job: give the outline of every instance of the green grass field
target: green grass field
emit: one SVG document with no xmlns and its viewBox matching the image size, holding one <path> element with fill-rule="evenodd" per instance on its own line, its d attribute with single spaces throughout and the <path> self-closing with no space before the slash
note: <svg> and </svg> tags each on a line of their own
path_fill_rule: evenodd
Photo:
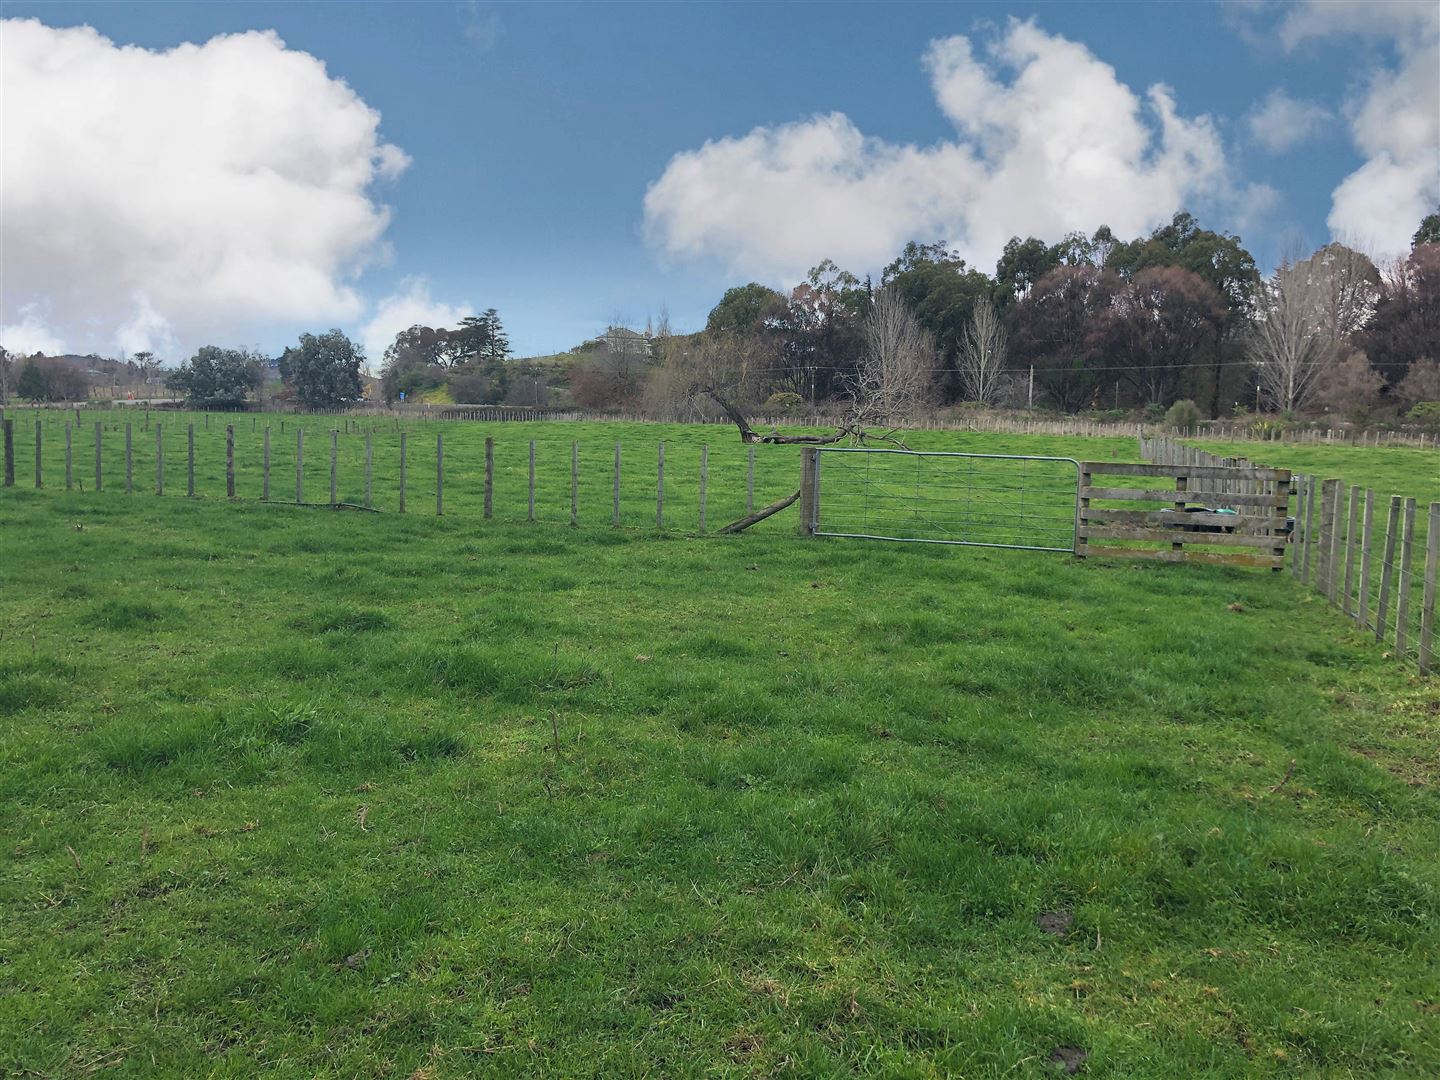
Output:
<svg viewBox="0 0 1440 1080">
<path fill-rule="evenodd" d="M 126 495 L 109 455 L 104 493 L 63 491 L 63 441 L 46 428 L 46 488 L 0 492 L 0 1073 L 50 1076 L 850 1075 L 1044 1077 L 1084 1052 L 1083 1076 L 1425 1076 L 1440 1069 L 1440 685 L 1399 666 L 1286 574 L 794 536 L 793 509 L 735 538 L 694 536 L 699 446 L 710 443 L 710 528 L 744 512 L 745 450 L 726 429 L 562 424 L 446 426 L 446 517 L 434 518 L 433 448 L 412 477 L 412 514 L 396 515 L 376 431 L 376 516 L 256 503 L 258 475 L 242 466 L 242 504 L 223 502 L 223 458 L 203 439 L 195 500 L 183 498 L 183 439 L 167 416 L 168 496 Z M 1125 458 L 1133 443 L 926 434 L 914 446 Z M 759 448 L 755 503 L 795 490 L 794 448 Z M 485 433 L 497 438 L 496 522 L 480 518 L 477 447 Z M 623 475 L 625 529 L 610 529 L 610 457 L 618 437 L 637 466 Z M 543 467 L 538 523 L 525 518 L 526 442 L 536 437 Z M 670 530 L 655 530 L 655 442 L 666 439 Z M 328 498 L 328 449 L 307 435 L 307 497 Z M 581 529 L 568 529 L 570 439 L 581 440 Z M 342 437 L 343 497 L 355 498 L 359 440 Z"/>
</svg>

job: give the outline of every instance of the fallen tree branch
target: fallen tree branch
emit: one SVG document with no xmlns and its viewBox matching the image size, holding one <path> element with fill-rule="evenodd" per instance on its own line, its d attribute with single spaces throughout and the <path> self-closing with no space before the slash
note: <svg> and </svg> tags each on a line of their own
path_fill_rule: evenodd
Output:
<svg viewBox="0 0 1440 1080">
<path fill-rule="evenodd" d="M 842 428 L 832 435 L 824 436 L 802 435 L 782 435 L 777 432 L 770 435 L 760 437 L 758 441 L 768 444 L 778 444 L 829 445 L 840 441 L 852 434 L 848 428 Z"/>
<path fill-rule="evenodd" d="M 339 510 L 351 510 L 375 513 L 381 513 L 379 509 L 362 505 L 345 502 L 327 503 L 316 503 L 308 502 L 296 504 L 279 503 L 275 505 L 298 505 L 309 508 Z"/>
<path fill-rule="evenodd" d="M 753 430 L 742 412 L 712 387 L 704 387 L 704 393 L 715 401 L 737 427 L 743 443 L 752 444 L 799 445 L 829 445 L 853 435 L 852 429 L 848 425 L 840 427 L 834 434 L 822 436 L 812 435 L 782 435 L 777 431 L 767 435 L 761 435 Z"/>
<path fill-rule="evenodd" d="M 733 534 L 738 533 L 792 505 L 799 499 L 801 493 L 798 489 L 796 492 L 749 515 L 729 524 L 718 530 L 718 534 Z"/>
</svg>

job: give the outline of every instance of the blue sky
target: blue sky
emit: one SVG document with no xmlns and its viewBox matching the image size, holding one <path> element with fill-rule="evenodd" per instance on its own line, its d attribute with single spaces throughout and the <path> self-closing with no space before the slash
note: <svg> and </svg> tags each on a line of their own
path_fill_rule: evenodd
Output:
<svg viewBox="0 0 1440 1080">
<path fill-rule="evenodd" d="M 1263 265 L 1273 263 L 1287 246 L 1311 248 L 1331 238 L 1337 186 L 1378 154 L 1395 154 L 1355 120 L 1381 78 L 1426 85 L 1434 42 L 1416 52 L 1414 27 L 1429 33 L 1423 5 L 1400 5 L 1357 31 L 1356 15 L 1303 5 L 1131 4 L 910 4 L 26 3 L 6 0 L 6 19 L 38 18 L 47 28 L 92 27 L 113 44 L 159 51 L 250 30 L 275 30 L 289 52 L 309 53 L 380 117 L 376 140 L 402 149 L 410 164 L 389 179 L 382 168 L 362 189 L 390 217 L 363 251 L 310 250 L 346 296 L 317 299 L 314 317 L 243 285 L 192 310 L 179 290 L 149 291 L 141 271 L 127 264 L 105 279 L 128 282 L 112 316 L 84 314 L 61 296 L 65 268 L 32 263 L 78 256 L 8 234 L 5 260 L 3 328 L 17 341 L 35 327 L 66 347 L 115 351 L 117 341 L 182 352 L 219 337 L 278 350 L 300 330 L 338 324 L 378 340 L 386 299 L 393 312 L 498 308 L 520 354 L 565 350 L 619 317 L 639 326 L 666 307 L 676 330 L 696 329 L 726 287 L 755 277 L 774 284 L 829 255 L 861 274 L 879 272 L 889 239 L 949 239 L 989 271 L 999 250 L 977 217 L 1004 231 L 1054 231 L 1070 183 L 1015 192 L 979 187 L 932 161 L 890 166 L 901 149 L 956 143 L 958 120 L 937 102 L 940 85 L 923 63 L 932 42 L 966 36 L 977 54 L 1001 46 L 1024 52 L 1010 20 L 1034 20 L 1037 56 L 1075 45 L 1141 103 L 1134 120 L 1158 140 L 1141 157 L 1162 152 L 1149 87 L 1169 86 L 1175 112 L 1204 143 L 1137 198 L 1137 223 L 1187 205 L 1209 226 L 1239 233 Z M 19 131 L 18 109 L 43 119 L 54 97 L 40 88 L 28 96 L 7 57 L 6 131 Z M 876 205 L 932 185 L 935 191 L 906 215 L 849 237 L 850 221 L 887 216 Z M 1022 66 L 989 60 L 996 109 L 1020 111 L 1010 88 Z M 818 164 L 804 159 L 817 138 L 870 139 Z M 1398 223 L 1365 221 L 1363 199 L 1345 220 L 1348 233 L 1396 234 Z M 817 168 L 831 192 L 812 223 L 803 189 Z M 724 149 L 694 157 L 689 176 L 666 173 L 676 155 L 698 153 L 710 140 L 729 140 Z M 143 122 L 122 112 L 98 139 L 135 123 L 127 148 L 150 139 Z M 69 167 L 109 183 L 145 183 L 91 162 Z M 181 143 L 155 168 L 173 178 L 193 165 Z M 774 207 L 775 218 L 733 212 L 731 197 Z M 1276 92 L 1283 95 L 1267 129 L 1248 120 Z M 1421 138 L 1418 199 L 1434 201 Z M 1011 116 L 981 139 L 1015 137 Z M 670 179 L 647 212 L 646 191 L 664 176 Z M 846 124 L 796 128 L 838 112 Z M 7 224 L 27 210 L 7 193 Z M 762 145 L 737 142 L 757 128 L 768 129 Z M 1079 205 L 1112 206 L 1115 190 Z M 1074 127 L 1061 119 L 1040 145 Z M 231 154 L 222 143 L 195 153 Z M 776 240 L 776 220 L 795 228 Z M 168 83 L 186 96 L 184 76 Z M 1070 93 L 1063 77 L 1049 92 Z"/>
</svg>

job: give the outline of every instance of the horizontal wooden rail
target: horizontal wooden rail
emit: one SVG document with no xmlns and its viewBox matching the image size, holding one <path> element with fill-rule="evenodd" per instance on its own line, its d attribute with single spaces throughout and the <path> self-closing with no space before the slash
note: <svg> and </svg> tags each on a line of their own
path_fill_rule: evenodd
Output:
<svg viewBox="0 0 1440 1080">
<path fill-rule="evenodd" d="M 1146 525 L 1213 526 L 1235 528 L 1245 525 L 1252 529 L 1262 527 L 1284 532 L 1288 519 L 1282 512 L 1272 516 L 1242 515 L 1218 512 L 1179 511 L 1172 508 L 1160 510 L 1129 510 L 1104 507 L 1090 507 L 1090 518 L 1093 523 L 1109 525 Z"/>
<path fill-rule="evenodd" d="M 1179 475 L 1194 478 L 1277 482 L 1283 472 L 1288 483 L 1288 471 L 1255 466 L 1237 467 L 1206 465 L 1176 465 L 1086 462 L 1087 469 L 1097 475 L 1156 477 L 1173 477 Z"/>
<path fill-rule="evenodd" d="M 1169 490 L 1153 489 L 1100 487 L 1085 485 L 1080 488 L 1081 499 L 1089 498 L 1107 500 L 1166 503 L 1221 502 L 1236 506 L 1258 506 L 1278 508 L 1288 505 L 1289 495 L 1288 490 L 1273 494 L 1229 494 L 1221 495 L 1208 491 Z"/>
<path fill-rule="evenodd" d="M 1088 554 L 1101 557 L 1140 558 L 1152 561 L 1184 563 L 1205 563 L 1240 567 L 1279 570 L 1283 568 L 1283 555 L 1264 555 L 1241 553 L 1200 552 L 1191 550 L 1171 551 L 1113 547 L 1089 546 Z"/>
<path fill-rule="evenodd" d="M 1273 549 L 1284 540 L 1271 536 L 1216 532 L 1196 532 L 1175 528 L 1134 528 L 1097 526 L 1081 525 L 1081 536 L 1088 539 L 1130 540 L 1169 544 L 1179 542 L 1189 545 L 1235 546 Z"/>
</svg>

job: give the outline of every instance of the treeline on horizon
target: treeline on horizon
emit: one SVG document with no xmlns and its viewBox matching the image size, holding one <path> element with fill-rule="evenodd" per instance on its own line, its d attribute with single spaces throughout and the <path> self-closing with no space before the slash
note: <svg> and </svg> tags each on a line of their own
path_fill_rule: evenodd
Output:
<svg viewBox="0 0 1440 1080">
<path fill-rule="evenodd" d="M 1364 424 L 1383 414 L 1430 424 L 1440 418 L 1440 211 L 1421 222 L 1408 256 L 1385 266 L 1338 242 L 1263 276 L 1238 236 L 1207 230 L 1183 211 L 1147 236 L 1124 242 L 1103 225 L 1092 234 L 1071 233 L 1053 245 L 1032 237 L 1008 242 L 990 275 L 938 244 L 909 243 L 874 283 L 824 260 L 787 293 L 753 282 L 727 289 L 698 333 L 672 335 L 666 318 L 640 331 L 618 325 L 559 356 L 515 360 L 499 314 L 493 307 L 452 328 L 413 326 L 399 333 L 381 358 L 379 383 L 367 393 L 387 400 L 566 406 L 677 419 L 712 417 L 729 407 L 764 416 L 854 403 L 858 387 L 905 372 L 907 410 L 934 410 L 958 404 L 1160 414 L 1178 402 L 1195 402 L 1195 417 L 1232 415 L 1250 408 L 1288 415 L 1324 411 Z M 194 405 L 242 404 L 278 373 L 282 385 L 275 397 L 309 407 L 337 407 L 367 397 L 365 352 L 340 331 L 307 335 L 275 361 L 253 351 L 205 346 L 164 380 Z M 0 351 L 0 389 L 38 400 L 72 400 L 83 393 L 83 369 L 48 357 L 15 358 Z M 159 371 L 153 354 L 140 353 L 119 366 L 143 383 Z"/>
</svg>

